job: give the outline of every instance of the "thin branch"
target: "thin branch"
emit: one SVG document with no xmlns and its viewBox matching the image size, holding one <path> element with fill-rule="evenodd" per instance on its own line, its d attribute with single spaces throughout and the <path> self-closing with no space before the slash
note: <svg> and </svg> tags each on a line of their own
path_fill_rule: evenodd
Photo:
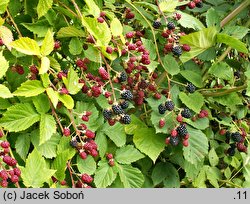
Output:
<svg viewBox="0 0 250 204">
<path fill-rule="evenodd" d="M 17 25 L 11 15 L 7 7 L 7 11 L 6 9 L 8 16 L 13 24 L 20 38 L 21 36 L 22 38 L 22 35 Z"/>
</svg>

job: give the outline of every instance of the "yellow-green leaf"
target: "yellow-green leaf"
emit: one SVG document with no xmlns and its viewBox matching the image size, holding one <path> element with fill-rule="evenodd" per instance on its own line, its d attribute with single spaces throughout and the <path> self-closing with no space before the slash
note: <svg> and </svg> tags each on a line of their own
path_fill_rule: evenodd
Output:
<svg viewBox="0 0 250 204">
<path fill-rule="evenodd" d="M 114 36 L 118 36 L 122 35 L 123 31 L 123 27 L 120 21 L 116 18 L 115 18 L 111 21 L 110 28 L 111 26 L 111 31 L 113 35 Z"/>
<path fill-rule="evenodd" d="M 10 91 L 7 87 L 1 84 L 0 85 L 0 98 L 9 98 L 13 97 L 13 96 Z"/>
<path fill-rule="evenodd" d="M 54 33 L 49 30 L 48 31 L 43 41 L 43 43 L 41 49 L 41 53 L 43 56 L 47 56 L 48 55 L 53 51 L 54 47 L 54 41 L 53 37 Z"/>
<path fill-rule="evenodd" d="M 40 49 L 37 42 L 34 40 L 27 37 L 22 37 L 17 40 L 12 42 L 12 43 L 9 44 L 18 51 L 27 55 L 40 55 Z"/>
<path fill-rule="evenodd" d="M 0 79 L 4 76 L 9 67 L 9 63 L 5 58 L 3 55 L 3 52 L 0 52 L 0 66 L 1 64 L 0 73 Z"/>
<path fill-rule="evenodd" d="M 38 18 L 39 18 L 45 15 L 52 6 L 53 0 L 39 0 L 37 7 Z"/>
<path fill-rule="evenodd" d="M 39 71 L 39 74 L 42 74 L 47 73 L 48 69 L 49 71 L 50 65 L 50 61 L 48 57 L 42 57 L 41 60 L 41 67 Z"/>
<path fill-rule="evenodd" d="M 57 107 L 58 101 L 59 99 L 58 92 L 55 91 L 50 87 L 46 89 L 47 94 L 52 103 L 55 108 Z"/>
<path fill-rule="evenodd" d="M 10 44 L 13 40 L 13 36 L 12 31 L 8 28 L 4 26 L 0 26 L 0 37 L 2 40 L 5 46 L 10 50 L 11 50 L 11 48 Z"/>
<path fill-rule="evenodd" d="M 45 87 L 44 89 L 42 82 L 38 80 L 29 80 L 25 81 L 25 82 L 21 84 L 21 86 L 17 88 L 17 89 L 13 94 L 16 96 L 20 96 L 29 97 L 36 96 L 44 92 L 45 91 Z"/>
<path fill-rule="evenodd" d="M 72 97 L 70 95 L 62 94 L 58 94 L 58 97 L 60 101 L 64 104 L 67 109 L 73 109 L 74 105 L 74 101 Z"/>
</svg>

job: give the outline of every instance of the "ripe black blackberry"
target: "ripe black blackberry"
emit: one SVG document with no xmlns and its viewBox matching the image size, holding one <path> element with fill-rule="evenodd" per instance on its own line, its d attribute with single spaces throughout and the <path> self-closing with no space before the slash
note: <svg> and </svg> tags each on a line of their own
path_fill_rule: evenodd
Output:
<svg viewBox="0 0 250 204">
<path fill-rule="evenodd" d="M 194 93 L 196 89 L 196 88 L 192 83 L 188 83 L 186 87 L 186 90 L 190 93 Z"/>
<path fill-rule="evenodd" d="M 192 114 L 190 110 L 191 109 L 185 108 L 181 111 L 181 115 L 185 118 L 191 118 L 192 116 Z"/>
<path fill-rule="evenodd" d="M 118 115 L 125 113 L 124 112 L 120 105 L 116 104 L 118 105 L 112 105 L 112 109 L 115 114 Z"/>
<path fill-rule="evenodd" d="M 177 146 L 179 143 L 179 138 L 178 137 L 174 137 L 170 136 L 170 144 L 174 146 Z"/>
<path fill-rule="evenodd" d="M 235 152 L 236 145 L 235 144 L 231 144 L 229 149 L 227 150 L 227 154 L 229 154 L 229 156 L 234 156 Z"/>
<path fill-rule="evenodd" d="M 112 118 L 112 111 L 108 109 L 104 109 L 103 112 L 103 116 L 105 120 L 108 120 Z"/>
<path fill-rule="evenodd" d="M 164 104 L 160 104 L 158 107 L 158 110 L 160 114 L 164 114 L 166 111 L 167 110 L 165 105 Z"/>
<path fill-rule="evenodd" d="M 70 145 L 75 148 L 78 146 L 78 142 L 74 139 L 73 138 L 70 142 Z"/>
<path fill-rule="evenodd" d="M 127 74 L 123 71 L 119 74 L 118 78 L 119 82 L 125 82 L 127 79 Z"/>
<path fill-rule="evenodd" d="M 175 104 L 172 102 L 174 101 L 168 100 L 165 102 L 165 105 L 166 109 L 170 111 L 174 110 Z"/>
<path fill-rule="evenodd" d="M 182 54 L 182 48 L 179 46 L 175 46 L 174 48 L 173 46 L 172 52 L 174 55 L 179 56 Z"/>
<path fill-rule="evenodd" d="M 173 22 L 169 22 L 167 25 L 167 27 L 170 31 L 171 30 L 175 29 L 175 24 Z"/>
<path fill-rule="evenodd" d="M 130 90 L 123 90 L 121 93 L 122 100 L 123 99 L 128 100 L 132 100 L 133 99 L 133 95 Z"/>
<path fill-rule="evenodd" d="M 242 136 L 239 132 L 235 132 L 231 134 L 231 137 L 234 142 L 240 142 L 242 140 Z"/>
<path fill-rule="evenodd" d="M 120 105 L 122 109 L 127 109 L 129 106 L 129 102 L 125 100 L 121 102 Z"/>
<path fill-rule="evenodd" d="M 122 123 L 126 124 L 130 124 L 131 123 L 131 119 L 130 115 L 126 114 L 122 115 L 121 119 Z"/>
<path fill-rule="evenodd" d="M 160 28 L 161 24 L 161 22 L 157 20 L 155 20 L 152 25 L 152 26 L 156 29 Z"/>
<path fill-rule="evenodd" d="M 179 136 L 184 137 L 188 132 L 186 126 L 183 124 L 182 124 L 176 128 L 177 131 Z"/>
</svg>

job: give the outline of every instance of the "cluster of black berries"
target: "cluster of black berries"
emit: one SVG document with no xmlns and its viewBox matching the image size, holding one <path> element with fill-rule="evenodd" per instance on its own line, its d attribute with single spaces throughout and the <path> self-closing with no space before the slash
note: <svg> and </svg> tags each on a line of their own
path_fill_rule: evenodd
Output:
<svg viewBox="0 0 250 204">
<path fill-rule="evenodd" d="M 165 113 L 167 110 L 170 111 L 174 110 L 175 104 L 172 102 L 174 101 L 168 100 L 164 103 L 162 103 L 158 106 L 158 110 L 160 114 L 165 114 Z"/>
<path fill-rule="evenodd" d="M 20 169 L 16 167 L 17 163 L 17 161 L 9 155 L 10 149 L 10 145 L 8 141 L 0 141 L 0 186 L 6 188 L 4 187 L 8 187 L 9 183 L 13 183 L 14 184 L 18 183 L 21 173 Z M 0 130 L 0 138 L 4 136 L 4 134 L 2 130 Z"/>
<path fill-rule="evenodd" d="M 170 137 L 167 137 L 165 141 L 166 144 L 171 144 L 173 146 L 177 146 L 181 140 L 183 145 L 183 146 L 187 147 L 189 145 L 188 141 L 189 137 L 188 131 L 186 127 L 186 125 L 187 124 L 183 123 L 181 124 L 171 131 Z"/>
<path fill-rule="evenodd" d="M 230 144 L 230 148 L 227 150 L 227 154 L 231 156 L 233 156 L 235 153 L 236 147 L 239 152 L 247 152 L 247 148 L 244 143 L 245 141 L 246 133 L 244 129 L 242 127 L 241 129 L 241 133 L 239 132 L 221 131 L 220 132 L 221 135 L 225 134 L 226 139 L 226 143 Z"/>
</svg>

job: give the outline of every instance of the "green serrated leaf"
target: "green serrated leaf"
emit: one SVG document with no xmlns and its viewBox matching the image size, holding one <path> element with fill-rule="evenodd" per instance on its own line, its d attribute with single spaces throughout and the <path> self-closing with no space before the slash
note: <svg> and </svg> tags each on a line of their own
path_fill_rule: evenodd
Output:
<svg viewBox="0 0 250 204">
<path fill-rule="evenodd" d="M 60 181 L 65 179 L 65 172 L 67 164 L 67 161 L 71 159 L 75 154 L 75 152 L 73 152 L 68 149 L 58 154 L 54 161 L 52 163 L 52 168 L 56 169 L 55 177 L 59 180 L 60 180 Z"/>
<path fill-rule="evenodd" d="M 6 109 L 10 107 L 11 105 L 11 103 L 7 100 L 9 99 L 4 99 L 0 97 L 0 110 Z"/>
<path fill-rule="evenodd" d="M 74 105 L 74 101 L 72 97 L 69 95 L 64 94 L 62 95 L 63 94 L 58 94 L 58 98 L 64 105 L 67 109 L 73 109 Z"/>
<path fill-rule="evenodd" d="M 100 23 L 99 24 L 96 18 L 84 17 L 83 15 L 82 22 L 83 26 L 86 27 L 86 28 L 90 34 L 94 36 L 97 41 L 96 44 L 98 46 L 107 46 L 111 39 L 111 32 L 106 22 Z"/>
<path fill-rule="evenodd" d="M 212 7 L 206 12 L 206 21 L 207 27 L 209 27 L 219 25 L 220 21 L 220 17 L 217 11 Z"/>
<path fill-rule="evenodd" d="M 50 54 L 54 49 L 54 39 L 53 37 L 54 33 L 49 30 L 48 30 L 43 41 L 43 43 L 41 47 L 41 54 L 44 56 L 46 56 Z"/>
<path fill-rule="evenodd" d="M 180 186 L 179 175 L 177 171 L 174 166 L 170 163 L 166 162 L 166 163 L 161 162 L 156 164 L 152 172 L 152 178 L 154 186 L 155 186 L 159 184 L 164 181 L 164 187 L 171 188 L 176 187 L 174 188 L 178 188 Z"/>
<path fill-rule="evenodd" d="M 154 163 L 158 157 L 163 150 L 164 150 L 165 144 L 165 136 L 161 134 L 156 134 L 154 129 L 152 128 L 142 128 L 140 129 L 135 131 L 135 133 L 133 139 L 135 145 L 137 149 L 149 156 L 153 161 Z"/>
<path fill-rule="evenodd" d="M 179 10 L 178 9 L 178 13 L 181 14 L 182 17 L 181 18 L 178 22 L 180 23 L 180 25 L 186 28 L 191 28 L 195 30 L 201 30 L 205 28 L 201 21 L 198 20 L 198 18 L 196 18 L 193 16 L 186 13 L 182 12 Z"/>
<path fill-rule="evenodd" d="M 113 19 L 112 20 L 110 24 L 111 31 L 113 36 L 121 36 L 123 33 L 123 27 L 120 21 L 118 20 L 120 19 L 115 18 Z"/>
<path fill-rule="evenodd" d="M 116 146 L 120 147 L 124 145 L 126 142 L 126 136 L 124 128 L 124 126 L 119 123 L 117 123 L 113 126 L 111 126 L 107 123 L 106 122 L 103 128 L 103 132 L 114 142 Z"/>
<path fill-rule="evenodd" d="M 131 123 L 125 126 L 125 130 L 126 134 L 134 135 L 133 134 L 135 133 L 136 129 L 145 128 L 147 127 L 146 124 L 134 115 L 131 115 Z"/>
<path fill-rule="evenodd" d="M 0 14 L 4 13 L 6 10 L 10 0 L 1 0 L 0 5 Z"/>
<path fill-rule="evenodd" d="M 47 72 L 50 68 L 50 61 L 48 57 L 42 57 L 41 60 L 41 66 L 39 70 L 39 74 L 43 74 L 47 73 Z"/>
<path fill-rule="evenodd" d="M 212 148 L 209 152 L 208 156 L 210 164 L 212 165 L 210 166 L 216 166 L 217 165 L 219 161 L 219 157 L 218 157 L 216 152 L 214 148 Z"/>
<path fill-rule="evenodd" d="M 98 16 L 99 18 L 100 13 L 100 9 L 97 5 L 94 0 L 84 0 L 86 4 L 88 7 L 88 12 L 93 15 L 93 16 L 97 18 Z"/>
<path fill-rule="evenodd" d="M 24 54 L 29 55 L 40 55 L 40 49 L 37 42 L 34 40 L 27 37 L 22 37 L 17 40 L 12 42 L 10 45 L 18 51 Z"/>
<path fill-rule="evenodd" d="M 85 35 L 84 31 L 81 30 L 73 26 L 67 26 L 69 27 L 64 27 L 59 30 L 57 34 L 57 38 L 72 37 L 85 37 Z"/>
<path fill-rule="evenodd" d="M 0 55 L 0 62 L 1 66 L 0 73 L 0 78 L 1 80 L 7 71 L 9 67 L 9 63 L 5 58 L 3 55 L 3 53 L 1 50 Z"/>
<path fill-rule="evenodd" d="M 69 45 L 69 52 L 73 55 L 77 55 L 81 54 L 81 53 L 83 50 L 82 42 L 77 38 L 75 37 L 71 39 Z"/>
<path fill-rule="evenodd" d="M 39 145 L 40 143 L 40 131 L 38 130 L 34 130 L 36 131 L 32 131 L 31 136 L 31 141 L 34 146 L 38 151 L 38 152 L 46 158 L 52 159 L 52 158 L 57 156 L 57 146 L 61 138 L 61 135 L 57 134 L 53 134 L 50 139 L 43 143 L 44 144 Z"/>
<path fill-rule="evenodd" d="M 49 25 L 47 20 L 39 20 L 41 21 L 37 21 L 33 23 L 24 23 L 20 24 L 22 25 L 27 29 L 35 34 L 39 37 L 45 37 L 45 36 L 47 33 L 50 28 L 51 30 L 51 26 Z"/>
<path fill-rule="evenodd" d="M 98 164 L 99 167 L 97 169 L 95 173 L 94 180 L 94 182 L 97 188 L 105 188 L 113 183 L 117 176 L 117 173 L 116 168 L 110 167 L 109 164 L 105 161 L 100 161 Z"/>
<path fill-rule="evenodd" d="M 20 134 L 20 136 L 19 134 L 15 143 L 15 145 L 16 151 L 23 160 L 25 160 L 29 151 L 30 145 L 30 135 L 28 134 Z"/>
<path fill-rule="evenodd" d="M 93 157 L 89 155 L 88 156 L 87 158 L 83 160 L 80 156 L 77 156 L 77 167 L 79 171 L 83 174 L 84 173 L 86 173 L 90 175 L 94 174 L 96 170 L 96 163 Z"/>
<path fill-rule="evenodd" d="M 167 12 L 171 13 L 175 11 L 176 6 L 177 8 L 178 2 L 179 1 L 173 0 L 166 0 L 164 1 L 160 1 L 159 5 L 159 9 L 163 12 Z"/>
<path fill-rule="evenodd" d="M 188 52 L 183 53 L 180 58 L 183 63 L 186 62 L 196 56 L 200 54 L 206 50 L 214 45 L 216 41 L 216 37 L 217 31 L 215 27 L 208 27 L 210 28 L 205 28 L 197 32 L 186 35 L 181 37 L 180 42 L 182 44 L 187 44 L 190 46 L 191 50 Z"/>
<path fill-rule="evenodd" d="M 225 33 L 229 35 L 238 39 L 242 39 L 243 37 L 247 35 L 247 34 L 250 30 L 249 28 L 242 26 L 234 26 L 228 25 L 230 26 L 226 26 L 222 32 L 223 33 Z"/>
<path fill-rule="evenodd" d="M 41 94 L 37 96 L 32 98 L 33 103 L 37 111 L 37 112 L 42 113 L 47 113 L 49 111 L 50 107 L 49 100 L 48 101 L 48 96 L 44 94 Z"/>
<path fill-rule="evenodd" d="M 194 71 L 188 70 L 183 70 L 181 73 L 181 75 L 196 86 L 200 88 L 203 87 L 202 77 L 201 74 L 198 73 Z"/>
<path fill-rule="evenodd" d="M 44 114 L 41 114 L 40 123 L 40 129 L 39 127 L 40 133 L 40 141 L 39 145 L 43 144 L 44 143 L 50 139 L 55 132 L 56 134 L 56 122 L 53 116 L 46 114 L 42 113 Z"/>
<path fill-rule="evenodd" d="M 165 55 L 162 61 L 163 61 L 164 67 L 167 72 L 172 75 L 175 75 L 179 73 L 180 71 L 179 65 L 178 64 L 173 56 L 169 55 Z"/>
<path fill-rule="evenodd" d="M 100 157 L 104 157 L 107 151 L 108 145 L 108 143 L 106 135 L 101 131 L 97 131 L 96 138 L 95 136 L 95 141 L 98 147 L 98 150 Z"/>
<path fill-rule="evenodd" d="M 5 129 L 10 131 L 11 132 L 18 132 L 24 130 L 28 128 L 40 120 L 40 115 L 36 112 L 34 108 L 31 104 L 27 103 L 21 104 L 23 103 L 19 103 L 8 108 L 6 112 L 4 113 L 2 118 L 0 120 L 0 126 L 4 127 Z"/>
<path fill-rule="evenodd" d="M 196 166 L 197 166 L 199 162 L 203 160 L 204 158 L 208 153 L 208 141 L 206 135 L 200 130 L 195 129 L 188 126 L 187 125 L 188 132 L 190 135 L 189 142 L 189 146 L 187 147 L 183 147 L 183 153 L 185 160 Z"/>
<path fill-rule="evenodd" d="M 217 34 L 217 42 L 219 43 L 223 43 L 230 46 L 231 47 L 239 51 L 239 52 L 248 53 L 248 50 L 245 44 L 238 39 L 234 37 L 228 35 L 226 34 L 221 33 Z"/>
<path fill-rule="evenodd" d="M 212 185 L 216 188 L 220 188 L 219 187 L 218 181 L 221 180 L 222 176 L 220 170 L 216 167 L 208 167 L 206 171 L 207 178 Z"/>
<path fill-rule="evenodd" d="M 234 75 L 233 70 L 227 63 L 223 62 L 218 62 L 220 63 L 216 63 L 212 65 L 209 69 L 208 73 L 209 73 L 213 75 L 216 77 L 223 79 L 228 80 L 232 83 L 234 79 Z"/>
<path fill-rule="evenodd" d="M 125 188 L 141 188 L 144 182 L 144 177 L 140 170 L 136 168 L 131 166 L 132 165 L 118 165 L 118 171 L 121 181 L 123 184 Z"/>
<path fill-rule="evenodd" d="M 49 87 L 49 88 L 46 89 L 46 92 L 54 107 L 56 108 L 58 103 L 59 97 L 59 96 L 58 92 L 54 91 L 53 89 Z"/>
<path fill-rule="evenodd" d="M 123 164 L 131 164 L 131 163 L 143 158 L 144 158 L 144 155 L 139 152 L 133 145 L 128 145 L 123 147 L 122 147 L 118 149 L 117 150 L 115 154 L 115 158 L 118 163 Z"/>
<path fill-rule="evenodd" d="M 13 94 L 16 96 L 20 96 L 29 97 L 36 96 L 44 92 L 45 91 L 45 87 L 44 89 L 42 82 L 37 80 L 29 80 L 25 81 L 25 82 L 21 84 L 21 86 L 17 88 L 17 89 Z"/>
<path fill-rule="evenodd" d="M 13 96 L 9 89 L 5 86 L 1 84 L 0 85 L 0 98 L 12 98 Z"/>
<path fill-rule="evenodd" d="M 190 94 L 187 95 L 187 94 L 183 92 L 182 91 L 179 95 L 180 100 L 189 108 L 194 111 L 194 112 L 199 113 L 204 103 L 204 97 L 198 92 L 197 92 Z"/>
<path fill-rule="evenodd" d="M 53 2 L 53 0 L 39 0 L 37 7 L 38 18 L 39 18 L 45 15 L 52 6 Z"/>
<path fill-rule="evenodd" d="M 21 176 L 23 180 L 24 185 L 27 187 L 31 187 L 36 188 L 43 187 L 44 183 L 46 182 L 48 183 L 51 177 L 56 171 L 57 170 L 49 169 L 48 170 L 46 163 L 44 159 L 39 152 L 35 149 L 29 155 L 26 161 L 26 163 L 25 167 L 20 166 L 21 172 L 22 172 Z"/>
<path fill-rule="evenodd" d="M 71 67 L 68 72 L 67 78 L 63 77 L 63 81 L 66 87 L 70 94 L 74 95 L 78 93 L 81 89 L 83 85 L 83 84 L 78 82 L 79 80 L 78 74 L 77 74 L 75 70 Z"/>
</svg>

